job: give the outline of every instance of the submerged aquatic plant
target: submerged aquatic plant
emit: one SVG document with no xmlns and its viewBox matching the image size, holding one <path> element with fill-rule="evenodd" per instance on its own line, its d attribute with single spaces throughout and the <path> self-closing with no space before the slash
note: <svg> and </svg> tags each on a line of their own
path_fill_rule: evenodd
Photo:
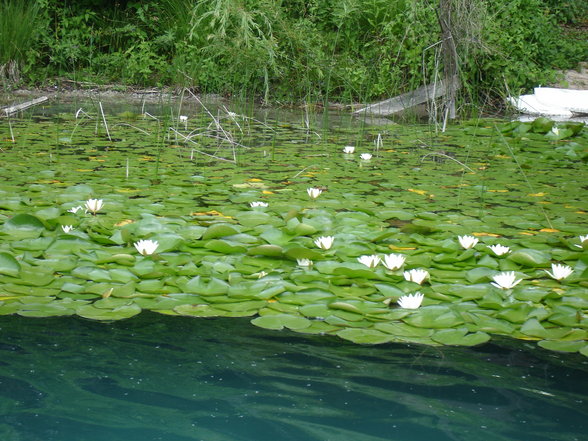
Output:
<svg viewBox="0 0 588 441">
<path fill-rule="evenodd" d="M 544 270 L 549 276 L 556 280 L 560 281 L 566 278 L 572 274 L 573 270 L 570 266 L 565 265 L 561 264 L 552 264 L 551 267 L 552 271 L 551 272 Z"/>
<path fill-rule="evenodd" d="M 363 264 L 370 268 L 375 268 L 380 262 L 381 258 L 377 255 L 365 255 L 358 257 L 358 261 Z"/>
<path fill-rule="evenodd" d="M 493 276 L 493 282 L 490 283 L 496 287 L 504 290 L 513 288 L 523 280 L 521 279 L 516 279 L 515 272 L 511 271 L 512 272 L 504 272 L 497 274 Z"/>
<path fill-rule="evenodd" d="M 134 244 L 134 245 L 138 252 L 144 256 L 151 255 L 155 252 L 159 245 L 160 244 L 156 241 L 152 240 L 139 240 L 139 241 Z"/>
<path fill-rule="evenodd" d="M 334 237 L 332 236 L 322 236 L 317 238 L 314 242 L 316 246 L 324 250 L 329 250 L 332 246 L 334 242 Z"/>
<path fill-rule="evenodd" d="M 497 256 L 501 256 L 510 252 L 511 251 L 509 247 L 498 244 L 494 245 L 491 245 L 487 247 Z"/>
<path fill-rule="evenodd" d="M 86 201 L 85 206 L 88 212 L 89 210 L 94 216 L 104 205 L 103 200 L 99 199 L 90 199 Z"/>
<path fill-rule="evenodd" d="M 404 309 L 418 309 L 421 305 L 424 298 L 423 294 L 419 292 L 407 295 L 405 295 L 400 297 L 397 302 L 400 307 Z"/>
<path fill-rule="evenodd" d="M 385 255 L 383 261 L 383 265 L 388 269 L 392 271 L 400 269 L 404 264 L 406 259 L 405 256 L 398 254 L 388 254 L 390 255 Z"/>
<path fill-rule="evenodd" d="M 405 280 L 413 282 L 418 284 L 422 284 L 425 280 L 429 278 L 430 276 L 428 271 L 423 269 L 411 269 L 413 270 L 406 271 L 403 273 Z"/>
<path fill-rule="evenodd" d="M 465 236 L 458 236 L 458 239 L 461 246 L 465 249 L 469 249 L 474 247 L 478 242 L 480 240 L 473 236 L 463 235 Z"/>
</svg>

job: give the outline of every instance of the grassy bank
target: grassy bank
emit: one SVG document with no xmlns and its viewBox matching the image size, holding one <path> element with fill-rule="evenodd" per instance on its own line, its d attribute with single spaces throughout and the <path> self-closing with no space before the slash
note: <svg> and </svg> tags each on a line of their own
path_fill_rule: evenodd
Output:
<svg viewBox="0 0 588 441">
<path fill-rule="evenodd" d="M 205 0 L 119 1 L 85 0 L 71 3 L 52 0 L 0 0 L 0 80 L 4 88 L 25 84 L 47 84 L 57 78 L 98 83 L 117 83 L 142 86 L 183 86 L 197 91 L 260 98 L 267 102 L 365 102 L 407 91 L 441 78 L 443 71 L 438 13 L 439 2 L 431 0 L 289 0 Z M 588 7 L 580 0 L 555 1 L 549 0 L 453 0 L 450 4 L 452 36 L 457 50 L 459 74 L 464 87 L 460 97 L 461 109 L 500 102 L 499 97 L 552 81 L 554 69 L 567 69 L 588 58 L 588 43 L 574 34 L 562 32 L 562 24 L 579 27 Z"/>
</svg>

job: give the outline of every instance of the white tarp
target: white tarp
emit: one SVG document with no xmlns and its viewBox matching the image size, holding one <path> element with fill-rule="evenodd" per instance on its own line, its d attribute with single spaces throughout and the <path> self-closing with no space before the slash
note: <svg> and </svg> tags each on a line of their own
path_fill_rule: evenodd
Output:
<svg viewBox="0 0 588 441">
<path fill-rule="evenodd" d="M 534 115 L 557 116 L 570 117 L 576 114 L 588 114 L 588 90 L 579 90 L 536 87 L 533 95 L 523 95 L 517 98 L 509 97 L 509 102 L 521 112 L 527 114 Z"/>
</svg>

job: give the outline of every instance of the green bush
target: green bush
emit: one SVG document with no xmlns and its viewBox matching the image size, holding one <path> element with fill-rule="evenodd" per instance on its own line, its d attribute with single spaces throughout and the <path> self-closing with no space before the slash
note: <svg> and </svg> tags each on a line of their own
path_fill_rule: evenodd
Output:
<svg viewBox="0 0 588 441">
<path fill-rule="evenodd" d="M 1 65 L 3 59 L 18 59 L 30 80 L 55 75 L 96 81 L 148 85 L 178 84 L 209 92 L 260 97 L 281 102 L 308 101 L 371 101 L 408 91 L 438 79 L 443 74 L 438 14 L 439 0 L 157 0 L 134 1 L 81 0 L 76 2 L 0 0 L 2 26 L 0 30 Z M 569 68 L 588 57 L 588 39 L 574 38 L 562 33 L 557 21 L 578 22 L 586 8 L 579 0 L 453 0 L 454 38 L 459 54 L 459 71 L 467 100 L 473 103 L 549 82 L 554 68 Z M 33 18 L 16 18 L 25 13 L 6 9 L 18 7 L 35 14 Z M 16 53 L 7 51 L 18 38 L 24 42 Z M 9 30 L 22 32 L 22 37 L 9 37 Z M 32 25 L 18 27 L 17 22 Z"/>
</svg>

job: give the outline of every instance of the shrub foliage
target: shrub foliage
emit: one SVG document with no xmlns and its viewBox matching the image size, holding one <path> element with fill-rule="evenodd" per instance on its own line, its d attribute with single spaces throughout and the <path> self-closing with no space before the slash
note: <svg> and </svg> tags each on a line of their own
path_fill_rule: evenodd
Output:
<svg viewBox="0 0 588 441">
<path fill-rule="evenodd" d="M 7 72 L 8 66 L 23 75 L 13 75 L 12 81 L 38 82 L 61 76 L 80 81 L 111 82 L 139 85 L 182 85 L 201 91 L 261 97 L 267 101 L 369 101 L 403 92 L 440 78 L 442 70 L 438 0 L 162 0 L 128 1 L 85 0 L 70 2 L 51 0 L 0 0 L 0 72 Z M 523 90 L 550 81 L 554 68 L 568 68 L 588 58 L 588 39 L 567 38 L 560 24 L 580 24 L 586 10 L 581 0 L 566 0 L 565 4 L 551 0 L 451 0 L 453 37 L 456 43 L 460 76 L 464 87 L 462 97 L 476 104 L 509 92 Z"/>
</svg>

